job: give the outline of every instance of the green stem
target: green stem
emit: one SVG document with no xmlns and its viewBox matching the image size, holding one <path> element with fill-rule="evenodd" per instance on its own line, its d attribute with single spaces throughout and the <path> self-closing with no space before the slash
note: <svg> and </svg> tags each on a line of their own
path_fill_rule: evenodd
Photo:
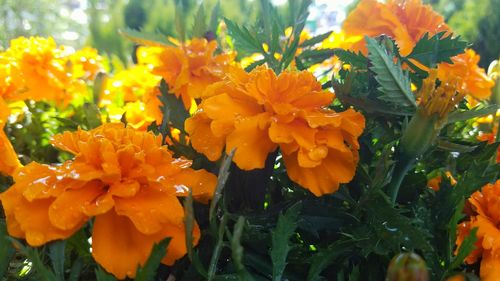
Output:
<svg viewBox="0 0 500 281">
<path fill-rule="evenodd" d="M 413 166 L 415 162 L 415 159 L 413 158 L 406 157 L 402 157 L 400 161 L 397 162 L 393 172 L 393 175 L 391 181 L 388 186 L 388 193 L 391 198 L 391 201 L 394 205 L 396 201 L 400 188 L 402 182 L 404 178 L 408 172 Z"/>
</svg>

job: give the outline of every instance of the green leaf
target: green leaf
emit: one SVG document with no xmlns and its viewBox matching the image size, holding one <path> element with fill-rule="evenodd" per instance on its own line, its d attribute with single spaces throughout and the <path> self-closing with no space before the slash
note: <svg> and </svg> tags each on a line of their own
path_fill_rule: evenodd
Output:
<svg viewBox="0 0 500 281">
<path fill-rule="evenodd" d="M 453 38 L 451 33 L 446 37 L 446 31 L 438 33 L 431 37 L 429 37 L 429 33 L 427 33 L 418 41 L 410 54 L 405 59 L 414 59 L 428 67 L 434 67 L 438 63 L 443 62 L 452 63 L 451 58 L 454 56 L 464 52 L 464 50 L 467 46 L 467 42 L 462 40 L 459 36 Z"/>
<path fill-rule="evenodd" d="M 368 52 L 369 50 L 368 57 L 373 65 L 369 68 L 375 73 L 375 78 L 380 85 L 378 89 L 384 94 L 378 98 L 385 101 L 401 106 L 401 107 L 408 106 L 416 107 L 415 97 L 411 91 L 410 80 L 407 71 L 403 71 L 399 62 L 396 64 L 393 63 L 393 58 L 387 54 L 385 48 L 378 44 L 376 40 L 368 37 L 365 37 L 367 44 Z"/>
<path fill-rule="evenodd" d="M 101 119 L 101 114 L 99 109 L 96 104 L 86 103 L 83 106 L 83 111 L 85 116 L 85 120 L 87 127 L 87 129 L 92 129 L 97 127 L 101 125 L 102 124 Z"/>
<path fill-rule="evenodd" d="M 17 248 L 32 262 L 33 269 L 35 270 L 39 280 L 46 281 L 53 281 L 57 280 L 62 281 L 62 280 L 57 278 L 55 274 L 49 269 L 51 268 L 46 267 L 42 259 L 38 250 L 34 248 L 28 247 L 30 246 L 25 246 L 16 239 L 8 238 L 15 246 Z"/>
<path fill-rule="evenodd" d="M 438 140 L 438 147 L 441 149 L 454 152 L 458 152 L 465 153 L 473 151 L 477 148 L 477 146 L 465 145 L 451 142 L 444 140 Z"/>
<path fill-rule="evenodd" d="M 300 61 L 303 67 L 307 68 L 320 63 L 332 57 L 335 53 L 333 49 L 321 49 L 317 50 L 306 50 L 297 56 L 297 60 L 301 60 Z"/>
<path fill-rule="evenodd" d="M 1 281 L 7 271 L 10 261 L 13 256 L 15 252 L 15 250 L 10 239 L 8 239 L 8 237 L 7 228 L 4 220 L 0 218 L 0 274 L 0 279 Z"/>
<path fill-rule="evenodd" d="M 106 272 L 103 268 L 99 267 L 95 270 L 96 278 L 96 280 L 99 281 L 117 281 L 117 279 L 112 275 Z"/>
<path fill-rule="evenodd" d="M 184 2 L 180 1 L 176 3 L 175 12 L 175 26 L 178 37 L 178 39 L 182 42 L 184 42 L 186 38 L 186 18 L 184 13 L 184 9 L 182 3 Z"/>
<path fill-rule="evenodd" d="M 98 72 L 94 80 L 93 87 L 93 100 L 94 104 L 99 104 L 99 101 L 102 96 L 105 89 L 106 82 L 108 78 L 106 73 L 102 72 Z"/>
<path fill-rule="evenodd" d="M 153 281 L 157 273 L 157 270 L 160 265 L 161 261 L 167 252 L 167 248 L 172 238 L 168 237 L 158 243 L 153 246 L 151 253 L 146 262 L 143 266 L 138 268 L 135 280 L 138 281 Z"/>
<path fill-rule="evenodd" d="M 308 272 L 307 279 L 308 281 L 312 281 L 319 280 L 321 272 L 325 269 L 331 264 L 335 262 L 336 259 L 349 252 L 354 250 L 357 242 L 353 240 L 347 240 L 338 240 L 332 243 L 325 248 L 321 249 L 312 257 L 311 261 L 311 265 Z"/>
<path fill-rule="evenodd" d="M 178 99 L 174 94 L 170 93 L 167 83 L 163 79 L 160 83 L 160 90 L 161 96 L 158 97 L 162 103 L 160 109 L 163 114 L 163 118 L 161 126 L 162 128 L 160 131 L 164 134 L 168 134 L 171 132 L 167 132 L 167 128 L 170 124 L 174 127 L 184 132 L 184 121 L 189 117 L 189 113 L 185 109 L 184 105 L 181 99 Z"/>
<path fill-rule="evenodd" d="M 220 12 L 220 1 L 218 1 L 212 10 L 209 26 L 209 31 L 216 33 L 219 24 Z"/>
<path fill-rule="evenodd" d="M 230 169 L 231 165 L 236 149 L 233 149 L 223 160 L 218 174 L 217 183 L 214 194 L 212 200 L 210 204 L 209 213 L 209 220 L 211 225 L 215 223 L 216 217 L 216 212 L 218 203 L 222 197 L 222 192 L 225 186 L 230 173 Z"/>
<path fill-rule="evenodd" d="M 193 203 L 192 190 L 191 192 L 191 188 L 187 197 L 185 197 L 184 204 L 184 218 L 185 234 L 186 240 L 185 240 L 187 251 L 188 257 L 192 264 L 199 273 L 205 277 L 208 275 L 207 271 L 204 267 L 194 249 L 194 242 L 193 233 L 195 225 L 195 219 Z"/>
<path fill-rule="evenodd" d="M 287 263 L 286 261 L 288 254 L 292 247 L 289 245 L 289 241 L 293 234 L 294 234 L 298 224 L 299 216 L 302 207 L 300 203 L 296 203 L 291 207 L 283 214 L 279 216 L 275 230 L 271 233 L 272 242 L 272 246 L 270 252 L 271 259 L 273 263 L 273 281 L 280 281 Z"/>
<path fill-rule="evenodd" d="M 49 246 L 49 255 L 52 265 L 53 270 L 58 280 L 64 280 L 64 265 L 65 255 L 66 241 L 64 240 L 60 240 L 62 241 L 58 241 L 52 242 Z"/>
<path fill-rule="evenodd" d="M 118 31 L 121 35 L 135 43 L 140 45 L 155 46 L 165 47 L 168 46 L 173 46 L 173 43 L 168 40 L 166 36 L 159 34 L 150 34 L 127 28 L 125 28 Z"/>
<path fill-rule="evenodd" d="M 193 27 L 193 32 L 192 30 L 193 37 L 201 38 L 204 37 L 204 36 L 207 31 L 207 27 L 205 17 L 205 12 L 203 3 L 202 2 L 199 6 L 198 10 L 195 17 L 195 21 Z"/>
<path fill-rule="evenodd" d="M 494 104 L 483 108 L 478 109 L 466 110 L 457 110 L 453 112 L 448 115 L 447 123 L 453 123 L 461 121 L 465 121 L 474 118 L 492 114 L 495 114 L 498 109 L 500 109 L 499 105 Z"/>
<path fill-rule="evenodd" d="M 328 32 L 315 36 L 309 39 L 304 41 L 299 45 L 301 48 L 313 46 L 319 43 L 320 43 L 326 39 L 331 35 L 332 31 L 328 31 Z"/>
<path fill-rule="evenodd" d="M 238 51 L 252 54 L 253 53 L 265 53 L 260 42 L 253 36 L 247 28 L 243 26 L 241 27 L 232 21 L 226 18 L 223 18 L 227 26 L 228 32 L 234 42 L 235 47 Z"/>
<path fill-rule="evenodd" d="M 241 243 L 241 237 L 243 233 L 245 226 L 245 219 L 243 216 L 239 216 L 237 221 L 234 227 L 234 231 L 230 240 L 231 240 L 232 257 L 236 271 L 241 281 L 242 280 L 246 280 L 250 281 L 255 279 L 248 273 L 243 263 L 244 249 Z"/>
<path fill-rule="evenodd" d="M 80 277 L 84 264 L 84 262 L 82 258 L 77 258 L 73 263 L 70 270 L 70 274 L 67 280 L 68 281 L 78 281 Z"/>
<path fill-rule="evenodd" d="M 470 231 L 470 232 L 468 236 L 464 239 L 460 247 L 456 256 L 454 257 L 452 262 L 449 267 L 449 270 L 452 270 L 456 268 L 462 264 L 467 256 L 475 249 L 475 244 L 477 240 L 477 236 L 476 235 L 478 230 L 479 229 L 475 228 Z"/>
<path fill-rule="evenodd" d="M 340 49 L 334 49 L 334 55 L 335 55 L 343 62 L 357 68 L 366 68 L 368 65 L 368 59 L 360 52 L 356 53 L 352 51 L 348 50 Z"/>
<path fill-rule="evenodd" d="M 262 60 L 258 60 L 253 62 L 244 69 L 246 70 L 244 71 L 249 72 L 259 66 L 264 64 L 267 61 L 264 59 L 260 59 Z"/>
</svg>

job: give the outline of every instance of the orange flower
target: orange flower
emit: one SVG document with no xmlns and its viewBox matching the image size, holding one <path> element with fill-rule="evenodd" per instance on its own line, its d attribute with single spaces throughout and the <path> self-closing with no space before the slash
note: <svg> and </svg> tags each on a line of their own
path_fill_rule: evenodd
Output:
<svg viewBox="0 0 500 281">
<path fill-rule="evenodd" d="M 185 45 L 177 47 L 160 47 L 154 46 L 138 48 L 138 59 L 139 63 L 153 66 L 153 74 L 163 77 L 176 97 L 181 97 L 186 109 L 190 109 L 193 99 L 201 98 L 204 91 L 207 86 L 222 79 L 226 69 L 233 59 L 235 55 L 229 54 L 214 55 L 217 45 L 216 41 L 209 42 L 205 39 L 194 38 Z"/>
<path fill-rule="evenodd" d="M 165 146 L 161 146 L 161 137 L 129 128 L 124 128 L 123 124 L 106 124 L 90 131 L 67 132 L 53 137 L 52 145 L 73 154 L 75 158 L 60 165 L 45 165 L 33 162 L 18 171 L 14 176 L 15 184 L 0 196 L 6 216 L 9 234 L 14 237 L 25 238 L 30 245 L 38 246 L 57 239 L 65 239 L 82 227 L 90 218 L 95 217 L 92 235 L 92 255 L 99 264 L 120 279 L 135 277 L 137 265 L 143 265 L 148 257 L 154 244 L 167 237 L 172 237 L 164 263 L 172 264 L 186 253 L 183 218 L 185 213 L 177 197 L 187 195 L 189 186 L 195 199 L 207 202 L 213 193 L 216 181 L 215 176 L 203 170 L 192 170 L 190 161 L 182 159 L 175 159 Z M 196 225 L 194 234 L 195 242 L 199 239 L 199 230 Z"/>
<path fill-rule="evenodd" d="M 438 176 L 437 176 L 428 180 L 427 182 L 427 186 L 435 191 L 439 191 L 441 182 L 442 182 L 442 176 L 440 175 Z M 446 171 L 445 174 L 445 175 L 450 182 L 451 185 L 453 186 L 457 184 L 457 182 L 453 176 L 450 171 Z"/>
<path fill-rule="evenodd" d="M 417 41 L 427 32 L 432 36 L 442 31 L 450 31 L 449 27 L 445 24 L 443 17 L 437 13 L 433 11 L 431 6 L 422 4 L 421 0 L 389 0 L 386 4 L 375 0 L 362 0 L 352 12 L 347 17 L 343 24 L 343 30 L 349 39 L 345 47 L 361 51 L 366 54 L 367 51 L 363 36 L 375 37 L 384 34 L 394 38 L 400 49 L 400 53 L 405 56 L 410 54 Z"/>
<path fill-rule="evenodd" d="M 241 169 L 247 170 L 263 168 L 268 154 L 280 147 L 290 178 L 318 196 L 336 191 L 341 183 L 349 182 L 354 175 L 358 159 L 358 146 L 357 139 L 364 129 L 364 117 L 351 109 L 338 113 L 327 108 L 334 98 L 333 94 L 323 90 L 312 74 L 305 72 L 284 72 L 278 76 L 271 70 L 261 66 L 249 73 L 235 67 L 228 74 L 226 80 L 210 86 L 205 93 L 206 98 L 202 101 L 196 114 L 187 120 L 185 126 L 193 147 L 213 161 L 218 159 L 224 146 L 227 153 L 236 148 L 233 160 Z"/>
<path fill-rule="evenodd" d="M 487 144 L 491 144 L 495 142 L 497 134 L 498 129 L 498 125 L 497 124 L 493 126 L 492 132 L 488 133 L 485 133 L 481 132 L 477 139 L 480 141 L 483 141 L 489 143 Z M 497 152 L 496 163 L 500 163 L 500 146 L 497 150 Z"/>
<path fill-rule="evenodd" d="M 479 67 L 478 64 L 480 57 L 472 49 L 468 49 L 463 53 L 452 58 L 453 64 L 444 63 L 438 64 L 438 78 L 442 81 L 449 81 L 457 78 L 461 82 L 457 90 L 473 97 L 473 98 L 481 100 L 489 98 L 491 94 L 491 89 L 494 85 L 494 81 L 486 74 L 484 69 Z"/>
<path fill-rule="evenodd" d="M 9 58 L 11 71 L 16 73 L 16 80 L 21 80 L 16 83 L 19 87 L 15 93 L 10 98 L 17 100 L 22 100 L 31 99 L 36 101 L 45 100 L 50 100 L 65 104 L 69 102 L 73 96 L 86 91 L 85 82 L 79 79 L 75 79 L 68 68 L 67 59 L 67 55 L 63 47 L 57 48 L 53 38 L 46 39 L 39 37 L 34 37 L 28 38 L 20 37 L 11 41 L 9 49 L 3 54 Z M 13 78 L 12 76 L 2 77 L 8 80 Z"/>
<path fill-rule="evenodd" d="M 482 187 L 481 191 L 474 192 L 469 201 L 476 215 L 471 216 L 469 221 L 465 221 L 459 225 L 456 245 L 459 247 L 470 230 L 474 228 L 478 228 L 477 235 L 478 240 L 476 244 L 476 249 L 467 257 L 465 261 L 470 264 L 474 263 L 481 257 L 480 275 L 481 280 L 490 281 L 497 280 L 500 275 L 500 230 L 498 226 L 500 222 L 500 209 L 497 207 L 500 206 L 500 179 L 493 184 L 488 184 Z"/>
<path fill-rule="evenodd" d="M 19 161 L 16 153 L 13 148 L 11 143 L 4 131 L 5 120 L 6 121 L 9 114 L 9 109 L 7 105 L 0 95 L 0 153 L 1 157 L 0 158 L 0 174 L 11 175 L 18 168 L 22 166 Z"/>
</svg>

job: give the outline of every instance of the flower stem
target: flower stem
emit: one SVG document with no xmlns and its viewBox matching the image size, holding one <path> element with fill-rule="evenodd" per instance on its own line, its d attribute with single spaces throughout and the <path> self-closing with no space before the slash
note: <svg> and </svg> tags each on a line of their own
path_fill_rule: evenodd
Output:
<svg viewBox="0 0 500 281">
<path fill-rule="evenodd" d="M 408 172 L 413 166 L 415 161 L 415 158 L 406 157 L 402 157 L 396 164 L 391 181 L 388 186 L 388 195 L 390 196 L 392 204 L 394 205 L 396 201 L 400 188 L 402 182 L 404 178 Z"/>
</svg>

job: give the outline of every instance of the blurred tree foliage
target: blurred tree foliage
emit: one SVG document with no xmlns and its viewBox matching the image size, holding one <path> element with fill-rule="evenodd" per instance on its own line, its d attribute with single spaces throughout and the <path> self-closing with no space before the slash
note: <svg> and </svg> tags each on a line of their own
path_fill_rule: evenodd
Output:
<svg viewBox="0 0 500 281">
<path fill-rule="evenodd" d="M 500 14 L 497 7 L 500 7 L 500 0 L 426 0 L 430 3 L 443 15 L 456 34 L 461 34 L 468 42 L 472 42 L 472 48 L 476 50 L 481 56 L 480 66 L 487 67 L 491 61 L 499 58 L 500 54 L 500 22 Z"/>
<path fill-rule="evenodd" d="M 81 6 L 82 2 L 77 0 L 60 0 L 56 1 L 50 0 L 0 0 L 0 23 L 2 27 L 0 30 L 0 45 L 5 48 L 11 39 L 21 36 L 31 36 L 35 35 L 42 36 L 53 36 L 58 43 L 69 45 L 76 47 L 82 44 L 87 33 L 87 29 L 86 25 L 83 21 L 85 16 L 79 17 L 75 14 Z M 79 11 L 84 12 L 80 9 Z"/>
</svg>

